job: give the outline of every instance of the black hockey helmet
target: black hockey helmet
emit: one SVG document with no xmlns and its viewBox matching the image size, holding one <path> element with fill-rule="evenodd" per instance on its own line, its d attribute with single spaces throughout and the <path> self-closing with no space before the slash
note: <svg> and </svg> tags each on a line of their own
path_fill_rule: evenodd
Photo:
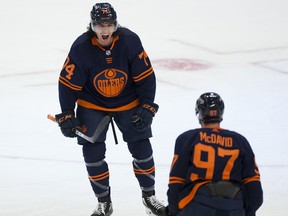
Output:
<svg viewBox="0 0 288 216">
<path fill-rule="evenodd" d="M 198 115 L 199 122 L 204 124 L 211 123 L 221 122 L 223 118 L 222 118 L 224 111 L 224 102 L 218 94 L 213 92 L 208 92 L 201 95 L 196 102 L 196 108 L 195 106 L 196 115 Z"/>
<path fill-rule="evenodd" d="M 112 6 L 108 3 L 96 3 L 93 7 L 90 13 L 91 18 L 91 22 L 93 25 L 103 23 L 108 23 L 117 25 L 117 16 L 116 12 Z"/>
</svg>

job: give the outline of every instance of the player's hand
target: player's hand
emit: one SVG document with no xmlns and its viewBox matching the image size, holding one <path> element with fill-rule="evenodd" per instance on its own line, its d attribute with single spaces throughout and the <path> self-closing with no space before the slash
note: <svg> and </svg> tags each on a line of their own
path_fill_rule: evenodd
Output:
<svg viewBox="0 0 288 216">
<path fill-rule="evenodd" d="M 55 116 L 56 122 L 57 122 L 61 130 L 62 134 L 66 137 L 76 137 L 75 131 L 76 129 L 81 130 L 80 124 L 77 118 L 75 118 L 75 115 L 73 111 L 69 111 L 56 115 Z"/>
<path fill-rule="evenodd" d="M 132 122 L 137 131 L 143 131 L 151 127 L 152 122 L 153 118 L 157 112 L 159 107 L 156 103 L 143 103 L 145 104 L 141 104 L 133 115 L 132 118 Z"/>
<path fill-rule="evenodd" d="M 165 209 L 165 214 L 168 216 L 172 216 L 169 211 L 169 206 L 167 205 Z"/>
</svg>

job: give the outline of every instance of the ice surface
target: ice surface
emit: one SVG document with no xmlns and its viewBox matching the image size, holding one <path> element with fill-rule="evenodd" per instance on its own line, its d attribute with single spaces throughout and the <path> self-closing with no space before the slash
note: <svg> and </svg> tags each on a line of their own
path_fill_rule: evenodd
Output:
<svg viewBox="0 0 288 216">
<path fill-rule="evenodd" d="M 288 173 L 287 117 L 288 97 L 288 51 L 287 8 L 288 4 L 286 0 L 236 0 L 209 1 L 205 0 L 165 0 L 151 1 L 114 0 L 110 1 L 117 11 L 120 24 L 129 28 L 139 35 L 155 69 L 158 82 L 156 101 L 161 106 L 154 122 L 154 136 L 151 140 L 153 144 L 156 167 L 156 195 L 166 203 L 166 196 L 169 168 L 173 152 L 174 141 L 181 132 L 198 126 L 194 111 L 195 101 L 201 93 L 208 91 L 217 91 L 227 103 L 222 127 L 240 132 L 250 141 L 260 168 L 264 192 L 264 203 L 257 215 L 266 216 L 284 216 L 287 211 L 288 191 L 287 187 Z M 45 119 L 48 113 L 56 114 L 60 112 L 57 94 L 57 83 L 58 75 L 70 47 L 75 38 L 86 30 L 89 20 L 89 13 L 95 1 L 41 0 L 29 0 L 25 1 L 0 1 L 0 22 L 1 26 L 0 55 L 1 136 L 0 153 L 0 216 L 52 216 L 67 215 L 72 216 L 89 215 L 96 205 L 96 201 L 89 184 L 85 167 L 82 161 L 81 147 L 77 145 L 75 140 L 63 137 L 57 125 Z M 111 130 L 107 143 L 107 160 L 110 165 L 110 175 L 115 216 L 145 215 L 138 184 L 133 174 L 130 156 L 118 130 L 119 145 L 115 146 Z"/>
</svg>

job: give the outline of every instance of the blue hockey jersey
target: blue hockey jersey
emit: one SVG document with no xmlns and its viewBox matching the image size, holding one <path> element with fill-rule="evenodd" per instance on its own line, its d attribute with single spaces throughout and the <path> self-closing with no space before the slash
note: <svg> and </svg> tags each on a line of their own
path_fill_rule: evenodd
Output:
<svg viewBox="0 0 288 216">
<path fill-rule="evenodd" d="M 178 137 L 175 144 L 174 157 L 171 167 L 169 182 L 168 196 L 169 208 L 171 215 L 176 215 L 178 211 L 186 207 L 194 198 L 198 190 L 201 186 L 211 182 L 216 182 L 223 181 L 232 182 L 240 187 L 246 195 L 246 207 L 247 215 L 253 215 L 263 202 L 263 198 L 262 189 L 260 181 L 260 173 L 258 169 L 252 149 L 246 138 L 235 132 L 219 128 L 201 128 L 192 130 L 185 132 Z"/>
<path fill-rule="evenodd" d="M 73 44 L 62 69 L 59 79 L 59 98 L 62 111 L 74 111 L 76 102 L 80 106 L 92 109 L 114 112 L 128 110 L 136 106 L 140 103 L 153 102 L 155 96 L 156 84 L 154 71 L 148 56 L 144 49 L 138 36 L 129 29 L 120 27 L 113 39 L 112 44 L 108 47 L 103 47 L 98 44 L 96 36 L 92 37 L 86 32 L 79 36 Z"/>
</svg>

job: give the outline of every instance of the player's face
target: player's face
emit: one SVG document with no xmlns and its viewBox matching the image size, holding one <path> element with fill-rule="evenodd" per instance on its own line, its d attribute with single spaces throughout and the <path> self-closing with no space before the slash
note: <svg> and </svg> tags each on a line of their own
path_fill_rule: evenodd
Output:
<svg viewBox="0 0 288 216">
<path fill-rule="evenodd" d="M 103 23 L 99 24 L 96 24 L 93 29 L 96 34 L 98 38 L 98 41 L 101 46 L 108 46 L 112 43 L 113 39 L 112 35 L 115 30 L 115 24 Z"/>
</svg>

